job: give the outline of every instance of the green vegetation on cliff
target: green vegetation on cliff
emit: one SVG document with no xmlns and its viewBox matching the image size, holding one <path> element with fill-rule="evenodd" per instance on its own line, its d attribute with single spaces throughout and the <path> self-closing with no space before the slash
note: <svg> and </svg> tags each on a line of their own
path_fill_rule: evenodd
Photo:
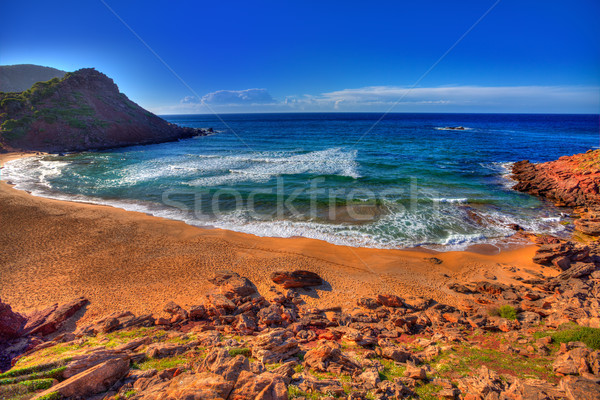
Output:
<svg viewBox="0 0 600 400">
<path fill-rule="evenodd" d="M 76 151 L 169 141 L 203 134 L 202 130 L 178 127 L 145 110 L 120 93 L 116 84 L 107 76 L 93 69 L 82 69 L 71 73 L 67 73 L 61 78 L 56 77 L 46 81 L 36 83 L 27 90 L 20 92 L 0 92 L 0 149 L 9 150 Z"/>
</svg>

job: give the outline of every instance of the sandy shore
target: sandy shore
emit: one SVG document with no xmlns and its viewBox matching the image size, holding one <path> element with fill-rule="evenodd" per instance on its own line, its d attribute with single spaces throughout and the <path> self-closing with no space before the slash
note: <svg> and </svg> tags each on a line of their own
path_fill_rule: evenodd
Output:
<svg viewBox="0 0 600 400">
<path fill-rule="evenodd" d="M 461 301 L 460 296 L 446 288 L 448 283 L 482 279 L 484 274 L 493 275 L 501 282 L 510 283 L 516 274 L 526 276 L 529 272 L 545 272 L 530 261 L 536 249 L 531 246 L 490 255 L 467 252 L 434 253 L 414 250 L 385 250 L 339 246 L 313 239 L 299 238 L 267 238 L 217 229 L 202 229 L 179 222 L 105 206 L 68 202 L 36 197 L 15 189 L 2 180 L 0 187 L 0 298 L 22 313 L 85 295 L 91 302 L 85 319 L 119 310 L 130 310 L 135 313 L 160 312 L 167 301 L 172 300 L 184 306 L 199 304 L 212 285 L 205 280 L 217 269 L 230 269 L 250 278 L 264 296 L 269 297 L 270 272 L 280 269 L 307 269 L 319 274 L 329 283 L 315 291 L 307 291 L 304 297 L 309 304 L 353 306 L 358 296 L 373 296 L 379 293 L 393 293 L 404 297 L 424 296 L 455 305 Z M 0 155 L 1 164 L 23 154 Z"/>
</svg>

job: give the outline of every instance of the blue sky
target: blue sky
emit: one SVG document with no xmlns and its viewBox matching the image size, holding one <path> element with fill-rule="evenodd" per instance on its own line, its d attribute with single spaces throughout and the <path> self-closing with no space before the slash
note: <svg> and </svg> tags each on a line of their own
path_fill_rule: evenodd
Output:
<svg viewBox="0 0 600 400">
<path fill-rule="evenodd" d="M 104 1 L 184 80 L 184 84 L 100 1 L 12 1 L 0 2 L 0 64 L 34 63 L 69 70 L 92 66 L 110 76 L 131 99 L 157 113 L 328 111 L 458 112 L 549 112 L 600 113 L 600 3 L 596 0 L 552 1 L 502 0 L 421 80 L 424 73 L 497 1 L 339 1 L 237 1 L 215 2 L 189 1 Z"/>
</svg>

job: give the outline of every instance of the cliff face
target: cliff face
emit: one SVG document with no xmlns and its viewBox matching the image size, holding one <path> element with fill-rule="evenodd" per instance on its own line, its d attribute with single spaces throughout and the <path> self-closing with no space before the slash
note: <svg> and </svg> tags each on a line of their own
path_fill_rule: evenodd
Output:
<svg viewBox="0 0 600 400">
<path fill-rule="evenodd" d="M 519 182 L 513 189 L 546 198 L 555 202 L 560 206 L 600 208 L 600 150 L 591 150 L 586 153 L 562 157 L 555 161 L 538 164 L 533 164 L 527 161 L 521 161 L 513 165 L 513 178 Z"/>
<path fill-rule="evenodd" d="M 29 90 L 19 93 L 0 93 L 0 146 L 6 150 L 34 150 L 54 152 L 63 151 L 77 151 L 108 148 L 138 144 L 147 144 L 168 141 L 205 134 L 204 130 L 181 127 L 170 123 L 142 108 L 119 92 L 117 85 L 107 76 L 93 69 L 83 69 L 67 74 L 62 79 L 54 78 L 49 81 L 36 83 Z"/>
</svg>

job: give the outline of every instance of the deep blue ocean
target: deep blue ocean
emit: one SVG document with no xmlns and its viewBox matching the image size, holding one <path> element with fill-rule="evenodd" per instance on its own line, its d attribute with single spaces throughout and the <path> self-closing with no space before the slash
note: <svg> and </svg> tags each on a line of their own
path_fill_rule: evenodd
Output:
<svg viewBox="0 0 600 400">
<path fill-rule="evenodd" d="M 257 114 L 164 116 L 168 121 L 185 126 L 215 129 L 212 135 L 156 145 L 129 147 L 115 150 L 23 159 L 8 163 L 2 171 L 2 179 L 11 181 L 21 188 L 43 196 L 107 204 L 183 221 L 193 225 L 219 227 L 258 235 L 283 237 L 304 236 L 346 245 L 391 248 L 422 246 L 438 249 L 459 249 L 477 243 L 508 243 L 513 232 L 508 224 L 517 224 L 530 231 L 564 234 L 566 215 L 548 203 L 512 190 L 508 174 L 511 163 L 524 159 L 541 162 L 586 151 L 599 145 L 599 117 L 595 115 L 399 114 L 383 115 L 370 113 L 313 113 L 307 114 Z M 465 130 L 445 130 L 462 125 Z"/>
</svg>

